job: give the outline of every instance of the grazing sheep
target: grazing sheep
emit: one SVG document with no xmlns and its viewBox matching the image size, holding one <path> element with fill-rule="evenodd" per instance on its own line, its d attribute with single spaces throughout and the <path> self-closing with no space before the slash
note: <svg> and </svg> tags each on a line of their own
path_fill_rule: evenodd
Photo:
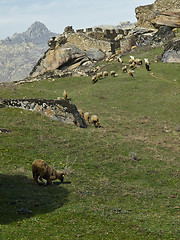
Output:
<svg viewBox="0 0 180 240">
<path fill-rule="evenodd" d="M 103 74 L 104 77 L 107 77 L 108 76 L 108 72 L 106 71 L 104 71 Z"/>
<path fill-rule="evenodd" d="M 67 93 L 65 89 L 63 93 L 63 98 L 66 99 L 67 99 Z"/>
<path fill-rule="evenodd" d="M 91 118 L 91 123 L 93 123 L 96 128 L 100 126 L 100 123 L 97 115 L 92 115 Z"/>
<path fill-rule="evenodd" d="M 107 64 L 109 62 L 109 58 L 106 58 L 105 62 L 106 61 Z"/>
<path fill-rule="evenodd" d="M 96 69 L 99 70 L 100 70 L 100 66 L 97 66 Z"/>
<path fill-rule="evenodd" d="M 134 62 L 138 65 L 142 65 L 142 60 L 140 59 L 135 59 Z"/>
<path fill-rule="evenodd" d="M 38 183 L 39 185 L 38 177 L 44 184 L 46 183 L 42 180 L 45 179 L 47 181 L 46 185 L 51 184 L 53 180 L 59 179 L 62 183 L 64 179 L 64 173 L 60 172 L 62 171 L 57 171 L 47 164 L 44 160 L 38 159 L 32 163 L 32 169 L 33 177 L 34 181 Z"/>
<path fill-rule="evenodd" d="M 100 79 L 103 75 L 103 73 L 101 72 L 99 73 L 97 73 L 96 77 Z"/>
<path fill-rule="evenodd" d="M 124 66 L 122 69 L 122 71 L 123 73 L 127 72 L 127 66 Z"/>
<path fill-rule="evenodd" d="M 96 76 L 97 75 L 93 76 L 92 76 L 91 80 L 93 84 L 97 81 Z"/>
<path fill-rule="evenodd" d="M 89 112 L 85 112 L 84 115 L 84 119 L 86 123 L 90 123 L 90 113 Z"/>
<path fill-rule="evenodd" d="M 178 33 L 178 28 L 174 28 L 171 30 L 175 33 Z"/>
<path fill-rule="evenodd" d="M 135 60 L 134 56 L 130 56 L 130 58 L 129 63 L 132 64 Z"/>
<path fill-rule="evenodd" d="M 121 57 L 117 57 L 117 61 L 121 63 L 123 63 L 123 59 L 122 61 Z"/>
<path fill-rule="evenodd" d="M 109 62 L 113 62 L 114 60 L 115 59 L 111 58 L 110 57 Z"/>
<path fill-rule="evenodd" d="M 129 70 L 128 72 L 128 76 L 134 77 L 133 72 L 135 71 Z"/>
<path fill-rule="evenodd" d="M 111 71 L 110 74 L 111 76 L 115 77 L 116 73 L 115 71 Z"/>
<path fill-rule="evenodd" d="M 135 69 L 135 62 L 133 62 L 133 63 L 128 66 L 132 69 Z"/>
<path fill-rule="evenodd" d="M 82 118 L 84 118 L 84 114 L 82 110 L 83 109 L 79 109 L 78 111 Z"/>
</svg>

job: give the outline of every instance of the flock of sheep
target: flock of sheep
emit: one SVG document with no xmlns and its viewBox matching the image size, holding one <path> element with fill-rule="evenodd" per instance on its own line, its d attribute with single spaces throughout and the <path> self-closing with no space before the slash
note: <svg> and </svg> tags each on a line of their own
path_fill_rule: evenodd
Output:
<svg viewBox="0 0 180 240">
<path fill-rule="evenodd" d="M 142 66 L 143 64 L 143 63 L 142 59 L 137 59 L 133 56 L 130 56 L 130 58 L 129 63 L 125 65 L 123 62 L 122 57 L 121 59 L 120 51 L 118 51 L 118 52 L 112 55 L 111 56 L 111 57 L 106 58 L 106 63 L 110 63 L 114 61 L 116 61 L 122 64 L 122 68 L 121 69 L 122 73 L 126 73 L 129 75 L 127 76 L 133 77 L 134 75 L 133 76 L 134 69 L 138 66 Z M 97 72 L 96 75 L 92 76 L 91 80 L 93 84 L 97 82 L 100 79 L 104 77 L 104 78 L 110 76 L 108 75 L 115 77 L 119 75 L 114 71 L 110 71 L 110 73 L 109 73 L 106 71 L 102 72 Z M 146 58 L 144 58 L 144 60 L 145 66 L 147 71 L 150 71 L 150 64 L 148 59 Z M 100 70 L 100 68 L 99 66 L 95 69 Z M 136 46 L 134 46 L 134 49 L 132 46 L 132 50 L 135 49 Z"/>
</svg>

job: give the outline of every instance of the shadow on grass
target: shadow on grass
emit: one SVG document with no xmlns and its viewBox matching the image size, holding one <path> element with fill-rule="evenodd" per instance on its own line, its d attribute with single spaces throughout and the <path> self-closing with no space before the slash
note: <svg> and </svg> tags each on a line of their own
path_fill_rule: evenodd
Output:
<svg viewBox="0 0 180 240">
<path fill-rule="evenodd" d="M 60 184 L 56 183 L 52 185 L 48 186 L 40 186 L 34 183 L 33 180 L 23 175 L 17 174 L 19 175 L 5 175 L 0 173 L 0 224 L 6 224 L 17 221 L 22 220 L 20 219 L 31 217 L 40 214 L 51 212 L 58 208 L 62 207 L 68 199 L 69 192 L 65 187 L 64 189 L 64 184 Z"/>
</svg>

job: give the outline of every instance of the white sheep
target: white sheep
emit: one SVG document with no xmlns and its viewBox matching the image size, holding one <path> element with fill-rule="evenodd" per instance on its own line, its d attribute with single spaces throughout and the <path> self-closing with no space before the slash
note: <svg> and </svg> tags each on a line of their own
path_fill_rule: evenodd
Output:
<svg viewBox="0 0 180 240">
<path fill-rule="evenodd" d="M 134 77 L 133 72 L 135 71 L 129 70 L 128 72 L 128 76 Z"/>
<path fill-rule="evenodd" d="M 90 123 L 90 113 L 89 112 L 85 112 L 84 115 L 84 119 L 86 123 Z"/>
<path fill-rule="evenodd" d="M 104 77 L 107 77 L 108 76 L 108 72 L 106 71 L 104 71 L 103 74 Z"/>
<path fill-rule="evenodd" d="M 82 118 L 84 118 L 84 114 L 82 109 L 78 109 L 78 111 Z"/>
<path fill-rule="evenodd" d="M 103 75 L 103 73 L 101 72 L 96 74 L 97 78 L 99 78 L 100 79 Z"/>
<path fill-rule="evenodd" d="M 122 71 L 123 73 L 127 72 L 127 66 L 124 66 L 122 69 Z"/>
<path fill-rule="evenodd" d="M 115 71 L 111 71 L 110 74 L 111 76 L 115 77 L 116 73 Z"/>
</svg>

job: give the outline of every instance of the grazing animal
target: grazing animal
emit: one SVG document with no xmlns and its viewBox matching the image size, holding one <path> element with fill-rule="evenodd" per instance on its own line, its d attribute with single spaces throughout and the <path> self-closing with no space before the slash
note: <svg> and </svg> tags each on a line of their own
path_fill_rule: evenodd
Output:
<svg viewBox="0 0 180 240">
<path fill-rule="evenodd" d="M 106 71 L 104 71 L 103 74 L 104 77 L 107 77 L 108 76 L 108 72 Z"/>
<path fill-rule="evenodd" d="M 93 84 L 96 83 L 97 79 L 96 80 L 96 76 L 92 76 L 91 80 Z"/>
<path fill-rule="evenodd" d="M 84 115 L 84 119 L 86 123 L 90 123 L 90 113 L 89 112 L 85 112 Z"/>
<path fill-rule="evenodd" d="M 67 99 L 67 93 L 65 89 L 63 93 L 63 98 L 66 99 Z"/>
<path fill-rule="evenodd" d="M 132 64 L 135 60 L 134 56 L 130 56 L 130 58 L 129 63 Z"/>
<path fill-rule="evenodd" d="M 44 160 L 38 159 L 32 163 L 32 168 L 33 178 L 35 182 L 39 183 L 38 179 L 42 181 L 45 185 L 45 181 L 44 183 L 43 179 L 47 180 L 46 185 L 51 184 L 53 180 L 59 179 L 62 183 L 64 179 L 64 173 L 61 173 L 63 172 L 57 170 L 57 171 L 46 163 Z"/>
<path fill-rule="evenodd" d="M 135 69 L 135 62 L 133 62 L 133 63 L 128 66 L 132 69 Z"/>
<path fill-rule="evenodd" d="M 122 69 L 122 71 L 123 73 L 127 72 L 127 66 L 124 66 Z"/>
<path fill-rule="evenodd" d="M 133 46 L 132 45 L 131 50 L 135 50 L 137 47 L 138 46 Z"/>
<path fill-rule="evenodd" d="M 96 77 L 100 79 L 103 75 L 103 73 L 101 72 L 99 74 L 98 72 L 96 76 L 98 76 Z"/>
<path fill-rule="evenodd" d="M 134 71 L 130 70 L 128 72 L 128 76 L 134 77 L 133 72 Z"/>
<path fill-rule="evenodd" d="M 142 65 L 142 60 L 140 59 L 135 59 L 134 62 L 138 65 Z"/>
<path fill-rule="evenodd" d="M 115 71 L 111 71 L 110 74 L 111 76 L 115 77 L 116 73 Z"/>
<path fill-rule="evenodd" d="M 146 70 L 149 71 L 150 71 L 150 65 L 149 67 L 150 64 L 148 59 L 146 58 L 144 58 Z"/>
<path fill-rule="evenodd" d="M 93 123 L 96 128 L 100 126 L 100 123 L 97 115 L 92 115 L 91 118 L 91 123 Z"/>
</svg>

